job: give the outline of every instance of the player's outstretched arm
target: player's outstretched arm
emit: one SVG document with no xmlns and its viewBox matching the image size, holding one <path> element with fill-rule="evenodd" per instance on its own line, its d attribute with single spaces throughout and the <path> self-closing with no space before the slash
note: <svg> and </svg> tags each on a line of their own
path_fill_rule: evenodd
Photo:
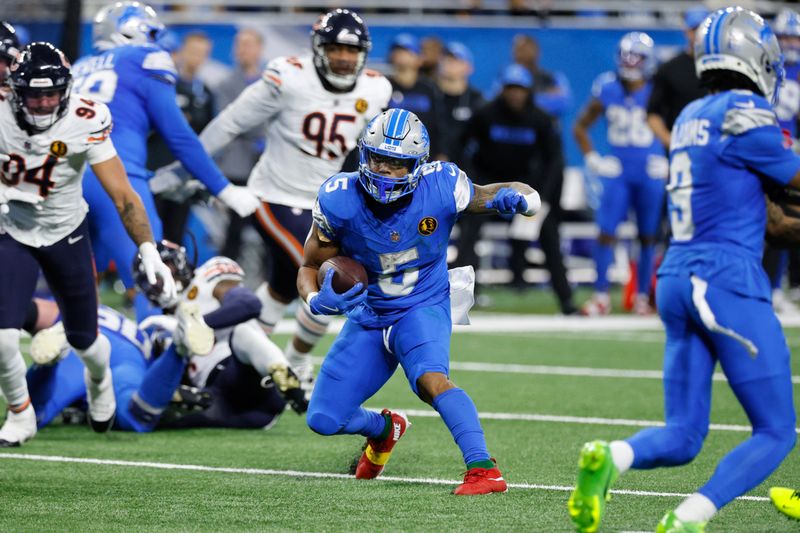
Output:
<svg viewBox="0 0 800 533">
<path fill-rule="evenodd" d="M 800 205 L 793 205 L 788 203 L 783 207 L 768 197 L 766 198 L 767 212 L 767 231 L 766 240 L 771 244 L 778 247 L 782 247 L 795 246 L 800 243 Z"/>
<path fill-rule="evenodd" d="M 522 214 L 526 216 L 533 216 L 541 209 L 541 201 L 538 192 L 528 185 L 520 182 L 509 182 L 507 183 L 496 183 L 483 186 L 473 184 L 474 190 L 472 198 L 464 212 L 475 214 L 489 214 L 493 213 L 508 214 Z"/>
<path fill-rule="evenodd" d="M 304 246 L 304 253 L 303 264 L 299 270 L 297 280 L 297 288 L 300 296 L 304 301 L 308 302 L 309 295 L 319 292 L 320 288 L 317 281 L 318 272 L 323 263 L 327 260 L 339 255 L 339 248 L 338 244 L 325 237 L 318 225 L 314 222 Z"/>
</svg>

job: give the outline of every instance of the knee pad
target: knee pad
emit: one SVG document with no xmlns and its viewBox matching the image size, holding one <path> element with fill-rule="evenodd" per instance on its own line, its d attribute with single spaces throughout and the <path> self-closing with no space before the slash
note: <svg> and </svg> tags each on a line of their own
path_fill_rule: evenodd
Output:
<svg viewBox="0 0 800 533">
<path fill-rule="evenodd" d="M 331 321 L 331 317 L 322 315 L 316 315 L 311 312 L 309 306 L 304 302 L 300 302 L 296 311 L 297 329 L 296 335 L 303 342 L 312 346 L 316 345 L 325 334 Z"/>
<path fill-rule="evenodd" d="M 321 435 L 328 436 L 337 434 L 344 426 L 345 424 L 341 423 L 325 413 L 317 412 L 313 412 L 309 410 L 306 418 L 307 424 L 312 431 Z"/>
</svg>

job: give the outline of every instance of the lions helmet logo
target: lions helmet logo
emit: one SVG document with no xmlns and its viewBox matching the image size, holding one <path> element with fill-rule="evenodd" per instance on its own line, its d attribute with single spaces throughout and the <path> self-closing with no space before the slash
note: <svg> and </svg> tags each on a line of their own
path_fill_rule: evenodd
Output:
<svg viewBox="0 0 800 533">
<path fill-rule="evenodd" d="M 424 236 L 428 236 L 435 232 L 438 226 L 438 223 L 436 219 L 432 217 L 425 217 L 421 219 L 418 225 L 418 230 L 420 234 Z"/>
<path fill-rule="evenodd" d="M 62 141 L 56 140 L 51 143 L 50 148 L 50 152 L 53 156 L 58 157 L 64 157 L 67 153 L 67 145 Z"/>
<path fill-rule="evenodd" d="M 365 99 L 361 98 L 358 98 L 355 104 L 355 108 L 358 113 L 362 113 L 363 114 L 368 108 L 368 103 Z"/>
</svg>

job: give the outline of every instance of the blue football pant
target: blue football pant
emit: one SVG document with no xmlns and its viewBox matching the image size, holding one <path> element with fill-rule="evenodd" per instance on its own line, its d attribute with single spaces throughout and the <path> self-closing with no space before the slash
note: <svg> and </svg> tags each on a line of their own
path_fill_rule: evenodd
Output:
<svg viewBox="0 0 800 533">
<path fill-rule="evenodd" d="M 701 296 L 688 277 L 660 277 L 656 288 L 659 313 L 665 325 L 667 335 L 664 360 L 665 427 L 646 429 L 627 439 L 634 451 L 633 468 L 642 469 L 687 464 L 698 454 L 708 432 L 713 370 L 718 361 L 753 428 L 752 436 L 731 451 L 719 464 L 712 477 L 699 491 L 711 500 L 718 509 L 758 485 L 774 471 L 794 446 L 796 435 L 789 352 L 782 330 L 769 301 L 744 297 L 709 285 L 705 297 Z M 746 348 L 742 341 L 750 341 L 758 351 L 754 357 Z M 728 332 L 713 331 L 709 327 L 710 319 Z M 702 319 L 697 307 L 706 308 Z"/>
</svg>

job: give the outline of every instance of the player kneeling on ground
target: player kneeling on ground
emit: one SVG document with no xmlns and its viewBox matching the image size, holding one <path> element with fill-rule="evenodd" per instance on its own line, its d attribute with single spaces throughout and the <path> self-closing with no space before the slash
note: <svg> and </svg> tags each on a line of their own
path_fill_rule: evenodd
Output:
<svg viewBox="0 0 800 533">
<path fill-rule="evenodd" d="M 462 213 L 535 214 L 541 204 L 537 192 L 521 183 L 474 186 L 465 173 L 452 163 L 428 162 L 429 140 L 426 128 L 414 114 L 402 109 L 390 109 L 371 120 L 361 138 L 359 172 L 335 174 L 321 186 L 313 213 L 314 225 L 304 247 L 304 263 L 298 274 L 298 290 L 315 314 L 347 314 L 348 319 L 322 364 L 306 417 L 309 427 L 321 435 L 356 434 L 367 436 L 367 445 L 354 473 L 358 479 L 376 478 L 383 470 L 396 443 L 410 425 L 405 416 L 385 409 L 381 414 L 360 407 L 382 387 L 401 364 L 414 393 L 438 411 L 461 450 L 468 469 L 463 482 L 453 493 L 463 495 L 502 492 L 508 489 L 486 446 L 476 407 L 468 395 L 448 379 L 451 324 L 450 290 L 446 254 L 450 231 Z M 319 284 L 318 271 L 325 261 L 342 254 L 364 265 L 369 279 L 366 289 L 360 282 L 341 295 L 331 288 L 335 269 L 329 269 Z"/>
</svg>

